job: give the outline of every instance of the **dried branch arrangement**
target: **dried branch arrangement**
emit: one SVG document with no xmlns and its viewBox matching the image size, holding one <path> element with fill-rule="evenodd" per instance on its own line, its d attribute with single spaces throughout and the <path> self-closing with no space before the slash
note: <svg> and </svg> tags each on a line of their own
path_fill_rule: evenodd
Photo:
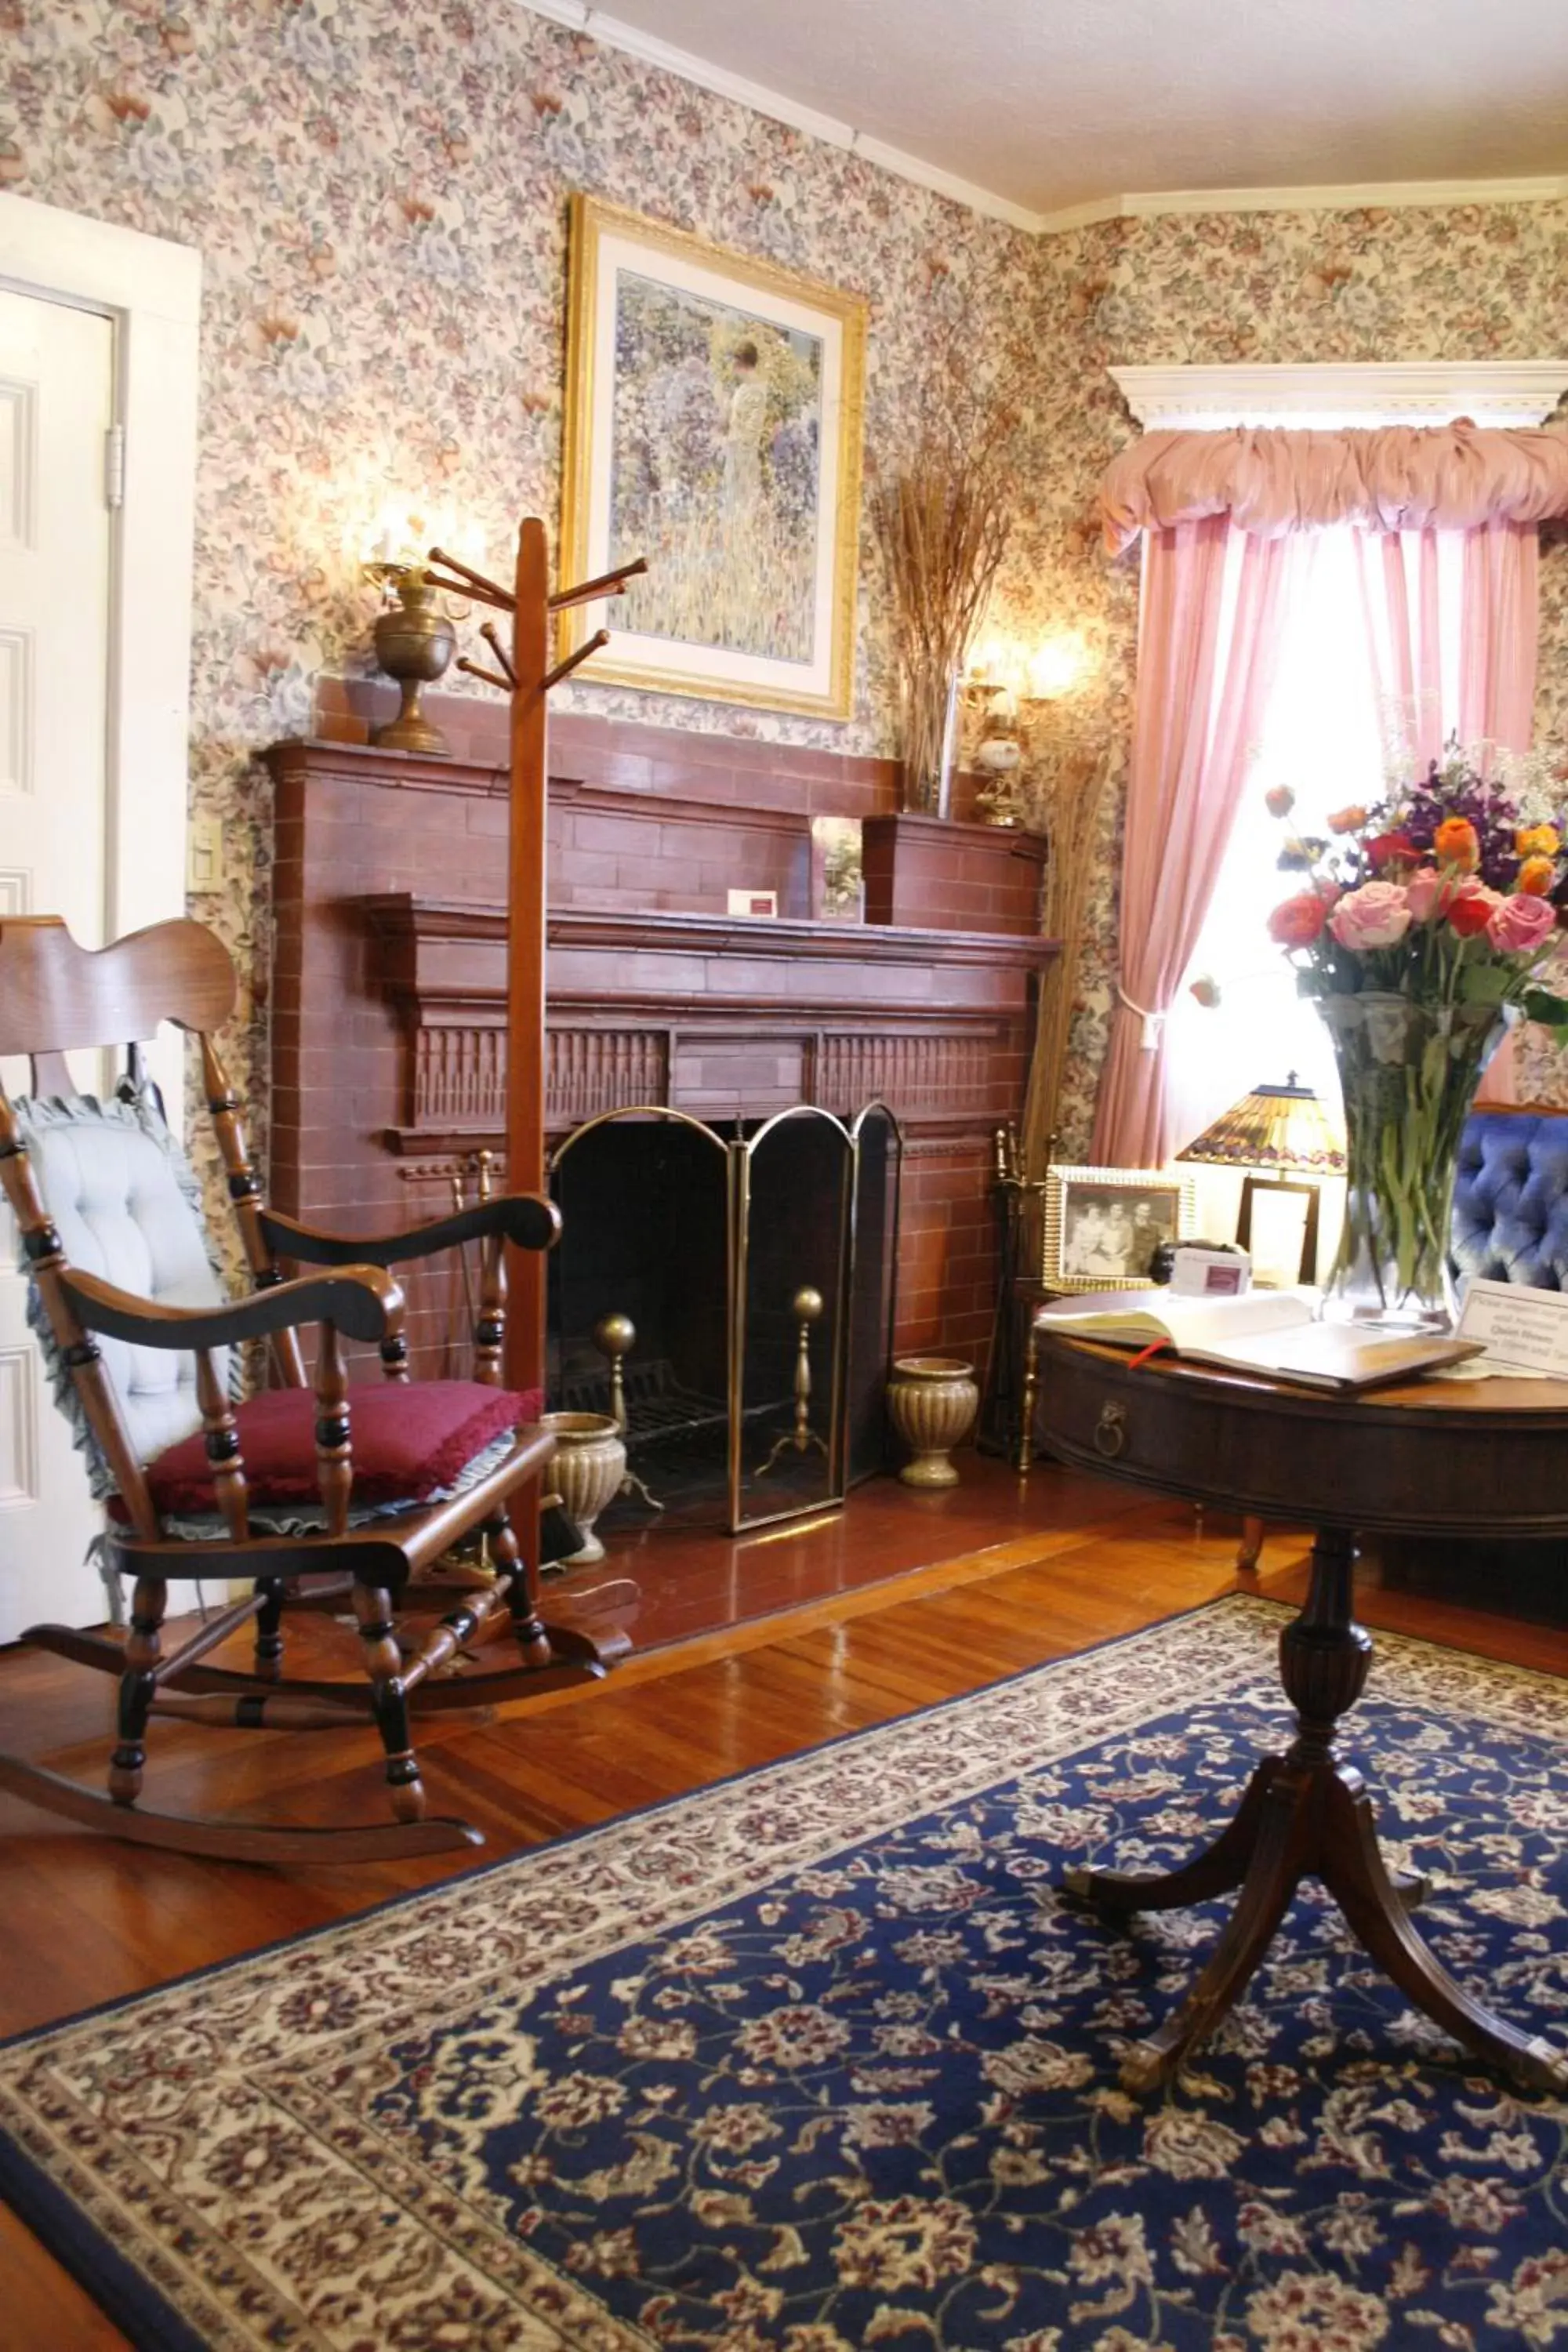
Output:
<svg viewBox="0 0 1568 2352">
<path fill-rule="evenodd" d="M 988 601 L 1009 537 L 1016 474 L 1016 448 L 1025 381 L 1023 356 L 1005 356 L 989 374 L 977 370 L 974 353 L 951 324 L 935 338 L 905 456 L 872 483 L 868 500 L 870 520 L 889 580 L 899 696 L 899 751 L 905 768 L 905 807 L 945 815 L 945 791 L 953 747 L 956 682 Z"/>
<path fill-rule="evenodd" d="M 1037 1032 L 1026 1099 L 1023 1143 L 1024 1169 L 1028 1177 L 1042 1177 L 1048 1163 L 1067 1060 L 1083 943 L 1086 909 L 1109 764 L 1101 751 L 1076 744 L 1061 751 L 1043 792 L 1048 853 L 1042 908 L 1044 935 L 1060 941 L 1060 952 L 1041 975 Z"/>
</svg>

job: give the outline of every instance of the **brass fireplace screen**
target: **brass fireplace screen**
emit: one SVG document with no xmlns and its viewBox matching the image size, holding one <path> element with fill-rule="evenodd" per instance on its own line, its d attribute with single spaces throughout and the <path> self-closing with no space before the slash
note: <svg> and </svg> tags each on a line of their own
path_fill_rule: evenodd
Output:
<svg viewBox="0 0 1568 2352">
<path fill-rule="evenodd" d="M 876 1101 L 846 1121 L 806 1105 L 723 1130 L 686 1113 L 655 1106 L 607 1112 L 573 1131 L 551 1160 L 551 1191 L 563 1213 L 563 1235 L 551 1260 L 548 1380 L 552 1406 L 616 1413 L 629 1451 L 627 1511 L 657 1509 L 663 1525 L 724 1524 L 731 1533 L 826 1507 L 884 1465 L 884 1392 L 892 1341 L 902 1139 L 896 1118 Z"/>
</svg>

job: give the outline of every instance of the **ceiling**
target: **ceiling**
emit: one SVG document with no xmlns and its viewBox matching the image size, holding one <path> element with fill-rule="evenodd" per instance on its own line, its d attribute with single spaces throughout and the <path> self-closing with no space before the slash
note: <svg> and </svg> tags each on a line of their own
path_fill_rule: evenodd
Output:
<svg viewBox="0 0 1568 2352">
<path fill-rule="evenodd" d="M 1568 172 L 1568 7 L 1560 0 L 612 0 L 608 11 L 586 10 L 590 29 L 612 40 L 611 17 L 1035 214 L 1047 215 L 1132 192 L 1540 176 Z"/>
</svg>

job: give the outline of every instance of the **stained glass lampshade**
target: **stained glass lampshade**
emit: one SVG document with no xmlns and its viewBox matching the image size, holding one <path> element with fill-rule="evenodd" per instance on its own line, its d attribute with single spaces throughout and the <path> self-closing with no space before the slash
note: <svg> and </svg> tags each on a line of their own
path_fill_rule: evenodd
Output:
<svg viewBox="0 0 1568 2352">
<path fill-rule="evenodd" d="M 1340 1124 L 1310 1088 L 1299 1085 L 1293 1071 L 1284 1085 L 1258 1084 L 1175 1155 L 1179 1160 L 1325 1178 L 1343 1174 L 1346 1166 L 1345 1139 Z"/>
</svg>

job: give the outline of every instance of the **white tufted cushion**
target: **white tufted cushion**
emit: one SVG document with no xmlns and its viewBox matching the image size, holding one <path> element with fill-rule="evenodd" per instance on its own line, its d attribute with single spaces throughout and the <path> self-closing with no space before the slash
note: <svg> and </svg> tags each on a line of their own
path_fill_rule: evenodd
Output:
<svg viewBox="0 0 1568 2352">
<path fill-rule="evenodd" d="M 153 1303 L 184 1307 L 216 1305 L 226 1296 L 211 1260 L 194 1175 L 150 1101 L 104 1103 L 82 1097 L 20 1102 L 14 1107 L 47 1213 L 58 1230 L 68 1263 Z M 144 1464 L 201 1426 L 192 1353 L 149 1349 L 100 1335 L 98 1341 L 138 1459 Z M 34 1320 L 56 1376 L 57 1397 L 68 1412 L 75 1402 L 68 1376 L 40 1318 Z M 112 1484 L 90 1444 L 87 1448 L 96 1494 L 110 1492 Z M 228 1380 L 227 1351 L 216 1351 L 219 1379 Z"/>
</svg>

